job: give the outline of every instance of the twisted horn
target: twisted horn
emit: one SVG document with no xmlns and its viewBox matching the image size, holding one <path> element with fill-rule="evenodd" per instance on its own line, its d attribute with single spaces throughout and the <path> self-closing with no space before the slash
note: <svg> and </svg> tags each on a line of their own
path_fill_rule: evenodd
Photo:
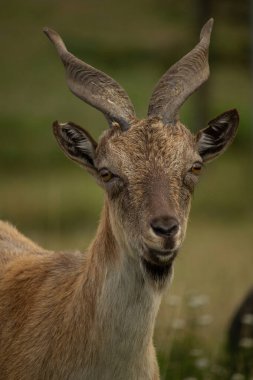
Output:
<svg viewBox="0 0 253 380">
<path fill-rule="evenodd" d="M 103 112 L 109 122 L 110 126 L 114 122 L 118 122 L 123 130 L 128 129 L 130 123 L 135 117 L 135 113 L 134 108 L 128 96 L 123 88 L 115 81 L 104 73 L 96 69 L 77 58 L 68 51 L 63 41 L 57 32 L 47 27 L 43 29 L 43 31 L 54 45 L 65 67 L 68 87 L 75 95 L 94 107 Z"/>
<path fill-rule="evenodd" d="M 200 34 L 200 42 L 186 55 L 169 69 L 162 77 L 156 86 L 152 94 L 148 110 L 148 117 L 159 116 L 165 123 L 172 123 L 176 121 L 178 117 L 178 111 L 187 98 L 207 80 L 209 75 L 208 55 L 208 51 L 213 23 L 212 17 L 203 27 Z"/>
</svg>

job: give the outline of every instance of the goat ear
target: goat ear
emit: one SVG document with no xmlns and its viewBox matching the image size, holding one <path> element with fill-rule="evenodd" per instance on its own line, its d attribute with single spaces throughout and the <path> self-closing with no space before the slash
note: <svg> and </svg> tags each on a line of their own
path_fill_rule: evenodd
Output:
<svg viewBox="0 0 253 380">
<path fill-rule="evenodd" d="M 92 173 L 96 172 L 96 168 L 94 164 L 95 151 L 97 144 L 89 134 L 82 128 L 78 126 L 71 122 L 61 124 L 56 121 L 53 124 L 53 131 L 57 141 L 59 145 L 66 155 L 70 158 L 78 163 L 82 166 L 86 167 Z"/>
<path fill-rule="evenodd" d="M 218 156 L 228 147 L 235 137 L 239 121 L 239 116 L 237 110 L 233 109 L 225 112 L 209 122 L 207 127 L 201 130 L 197 135 L 197 147 L 198 151 L 204 162 L 212 160 Z"/>
</svg>

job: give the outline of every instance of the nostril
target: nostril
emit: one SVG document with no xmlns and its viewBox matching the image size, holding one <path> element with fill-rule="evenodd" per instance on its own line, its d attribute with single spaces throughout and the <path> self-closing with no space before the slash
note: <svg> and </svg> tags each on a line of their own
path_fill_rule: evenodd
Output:
<svg viewBox="0 0 253 380">
<path fill-rule="evenodd" d="M 152 220 L 150 224 L 152 229 L 155 233 L 156 235 L 170 237 L 175 236 L 179 229 L 179 224 L 176 218 L 172 217 L 160 217 Z"/>
</svg>

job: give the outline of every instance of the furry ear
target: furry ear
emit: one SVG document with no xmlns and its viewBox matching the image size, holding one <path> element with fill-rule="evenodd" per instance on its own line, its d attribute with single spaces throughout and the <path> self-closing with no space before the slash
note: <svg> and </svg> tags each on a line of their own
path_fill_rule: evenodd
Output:
<svg viewBox="0 0 253 380">
<path fill-rule="evenodd" d="M 236 135 L 237 129 L 239 122 L 239 115 L 236 109 L 231 110 L 227 111 L 209 122 L 207 127 L 199 132 L 196 137 L 197 141 L 197 147 L 198 151 L 204 162 L 209 161 L 215 158 L 221 154 L 231 143 Z"/>
<path fill-rule="evenodd" d="M 56 121 L 53 124 L 53 131 L 56 139 L 59 145 L 66 155 L 70 158 L 78 163 L 82 166 L 86 167 L 92 173 L 96 172 L 96 168 L 94 164 L 95 151 L 97 144 L 91 136 L 82 128 L 78 126 L 71 122 L 61 124 Z"/>
</svg>

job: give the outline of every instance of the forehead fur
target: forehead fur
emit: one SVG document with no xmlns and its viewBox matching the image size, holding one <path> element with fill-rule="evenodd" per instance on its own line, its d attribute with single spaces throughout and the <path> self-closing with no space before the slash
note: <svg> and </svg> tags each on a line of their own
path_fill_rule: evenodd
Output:
<svg viewBox="0 0 253 380">
<path fill-rule="evenodd" d="M 169 169 L 171 165 L 179 165 L 181 161 L 190 160 L 196 158 L 195 145 L 196 145 L 195 138 L 185 126 L 179 122 L 172 126 L 166 126 L 160 121 L 143 120 L 133 124 L 128 131 L 123 132 L 118 128 L 114 128 L 106 132 L 99 141 L 97 152 L 97 163 L 101 166 L 109 164 L 112 167 L 121 167 L 130 172 L 141 165 L 143 170 L 146 167 Z"/>
</svg>

